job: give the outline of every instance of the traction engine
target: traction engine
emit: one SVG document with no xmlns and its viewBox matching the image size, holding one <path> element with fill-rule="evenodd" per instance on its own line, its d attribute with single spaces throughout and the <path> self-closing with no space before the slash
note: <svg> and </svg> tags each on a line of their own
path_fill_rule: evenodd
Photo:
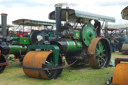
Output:
<svg viewBox="0 0 128 85">
<path fill-rule="evenodd" d="M 28 48 L 28 52 L 29 51 L 25 56 L 23 62 L 23 69 L 25 74 L 30 77 L 40 78 L 47 79 L 54 79 L 60 76 L 60 75 L 62 71 L 65 66 L 63 62 L 63 56 L 65 56 L 65 58 L 68 64 L 73 67 L 83 66 L 86 64 L 90 64 L 91 67 L 97 69 L 103 68 L 107 67 L 110 61 L 111 57 L 111 53 L 109 44 L 108 40 L 104 38 L 96 37 L 96 33 L 94 27 L 91 23 L 87 22 L 82 22 L 87 20 L 83 17 L 74 16 L 74 10 L 69 8 L 63 9 L 62 10 L 60 6 L 56 6 L 56 7 L 55 11 L 54 11 L 49 14 L 49 18 L 51 19 L 55 19 L 56 21 L 56 36 L 51 36 L 50 38 L 49 33 L 43 31 L 37 35 L 40 36 L 40 42 L 34 45 L 30 45 Z M 81 27 L 80 28 L 76 28 L 70 23 L 68 22 L 76 22 L 82 24 L 80 25 Z M 62 25 L 62 21 L 66 21 L 65 25 Z"/>
</svg>

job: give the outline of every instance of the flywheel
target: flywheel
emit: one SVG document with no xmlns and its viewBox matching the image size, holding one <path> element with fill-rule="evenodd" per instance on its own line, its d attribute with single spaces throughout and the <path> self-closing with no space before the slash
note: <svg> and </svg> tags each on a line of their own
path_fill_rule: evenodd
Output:
<svg viewBox="0 0 128 85">
<path fill-rule="evenodd" d="M 85 45 L 88 46 L 90 42 L 93 38 L 96 38 L 96 33 L 93 25 L 89 23 L 87 23 L 83 28 L 81 32 L 82 40 Z"/>
<path fill-rule="evenodd" d="M 41 33 L 39 30 L 35 30 L 31 32 L 30 36 L 30 40 L 32 44 L 34 44 L 38 42 L 37 37 L 38 34 Z"/>
</svg>

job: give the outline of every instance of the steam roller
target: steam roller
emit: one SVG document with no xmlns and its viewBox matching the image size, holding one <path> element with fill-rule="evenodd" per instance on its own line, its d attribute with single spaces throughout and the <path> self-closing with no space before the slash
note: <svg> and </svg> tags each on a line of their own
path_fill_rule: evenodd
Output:
<svg viewBox="0 0 128 85">
<path fill-rule="evenodd" d="M 91 67 L 97 69 L 106 68 L 109 64 L 111 58 L 111 54 L 110 47 L 108 40 L 106 38 L 96 37 L 96 34 L 94 26 L 90 23 L 89 24 L 89 20 L 92 18 L 95 19 L 99 19 L 107 21 L 114 21 L 114 19 L 109 17 L 108 18 L 103 16 L 99 17 L 96 16 L 98 15 L 88 13 L 81 12 L 73 9 L 66 8 L 61 8 L 61 5 L 56 5 L 55 7 L 55 11 L 52 11 L 49 15 L 49 19 L 56 20 L 56 30 L 54 30 L 55 36 L 51 36 L 49 35 L 51 31 L 46 31 L 48 32 L 41 31 L 38 33 L 36 33 L 39 39 L 35 39 L 38 40 L 37 43 L 28 47 L 28 52 L 25 56 L 23 62 L 23 69 L 25 74 L 30 77 L 40 78 L 47 79 L 55 79 L 59 77 L 63 69 L 66 65 L 64 64 L 63 57 L 66 59 L 68 66 L 75 67 L 79 67 L 87 65 L 85 64 L 90 64 Z M 73 26 L 70 22 L 72 23 L 73 22 L 77 23 L 78 26 Z M 61 22 L 61 21 L 65 21 L 65 23 L 63 26 Z M 34 35 L 35 34 L 31 35 L 34 36 Z"/>
<path fill-rule="evenodd" d="M 128 63 L 128 58 L 116 58 L 115 60 L 115 64 L 116 66 L 113 73 L 113 77 L 109 80 L 107 85 L 128 85 L 128 72 L 127 74 L 128 70 L 128 65 L 127 61 Z"/>
</svg>

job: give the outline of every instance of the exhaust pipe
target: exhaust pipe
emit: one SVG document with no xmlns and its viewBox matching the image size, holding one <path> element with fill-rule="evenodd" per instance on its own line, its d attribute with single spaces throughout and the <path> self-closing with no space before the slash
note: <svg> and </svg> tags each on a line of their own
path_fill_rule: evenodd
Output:
<svg viewBox="0 0 128 85">
<path fill-rule="evenodd" d="M 1 25 L 2 31 L 3 41 L 6 41 L 7 31 L 7 14 L 3 13 L 1 15 Z"/>
<path fill-rule="evenodd" d="M 56 4 L 55 7 L 55 13 L 56 25 L 56 36 L 57 34 L 56 38 L 57 40 L 60 34 L 61 21 L 61 9 L 62 5 L 60 4 Z"/>
</svg>

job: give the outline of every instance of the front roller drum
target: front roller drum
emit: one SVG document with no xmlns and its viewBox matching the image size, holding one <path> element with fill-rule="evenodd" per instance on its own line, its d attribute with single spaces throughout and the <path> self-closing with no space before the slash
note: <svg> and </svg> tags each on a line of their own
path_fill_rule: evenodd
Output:
<svg viewBox="0 0 128 85">
<path fill-rule="evenodd" d="M 113 73 L 112 84 L 115 85 L 128 85 L 128 63 L 125 62 L 128 62 L 128 58 L 116 58 L 115 61 L 116 66 Z"/>
<path fill-rule="evenodd" d="M 60 76 L 61 72 L 62 72 L 62 68 L 52 70 L 48 70 L 47 68 L 47 70 L 33 69 L 24 68 L 24 67 L 37 68 L 43 68 L 43 65 L 41 64 L 50 65 L 54 65 L 53 58 L 53 52 L 51 51 L 31 51 L 27 53 L 24 58 L 23 63 L 23 70 L 26 75 L 30 77 L 38 78 L 49 79 L 54 79 Z M 62 61 L 60 57 L 59 58 L 59 65 L 63 64 L 62 63 Z"/>
<path fill-rule="evenodd" d="M 112 84 L 115 85 L 128 85 L 128 64 L 124 63 L 121 63 L 119 64 L 115 67 L 112 80 Z"/>
<path fill-rule="evenodd" d="M 107 40 L 104 38 L 96 38 L 92 39 L 89 45 L 88 49 L 88 53 L 90 56 L 89 61 L 92 68 L 94 68 L 98 69 L 103 68 L 108 66 L 111 58 L 111 54 L 110 47 L 108 40 Z"/>
</svg>

